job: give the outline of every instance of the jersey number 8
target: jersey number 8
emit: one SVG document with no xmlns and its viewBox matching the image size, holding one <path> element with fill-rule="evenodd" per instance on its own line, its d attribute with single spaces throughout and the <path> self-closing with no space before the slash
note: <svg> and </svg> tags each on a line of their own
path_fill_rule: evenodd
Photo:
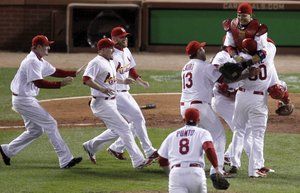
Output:
<svg viewBox="0 0 300 193">
<path fill-rule="evenodd" d="M 186 155 L 189 151 L 189 140 L 188 138 L 184 138 L 180 140 L 179 143 L 179 152 L 184 155 L 185 153 Z"/>
</svg>

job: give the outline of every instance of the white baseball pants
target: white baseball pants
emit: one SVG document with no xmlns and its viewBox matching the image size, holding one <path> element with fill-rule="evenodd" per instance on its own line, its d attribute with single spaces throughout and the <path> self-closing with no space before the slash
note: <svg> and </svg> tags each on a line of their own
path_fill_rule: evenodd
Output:
<svg viewBox="0 0 300 193">
<path fill-rule="evenodd" d="M 192 104 L 189 102 L 184 102 L 184 105 L 181 105 L 181 113 L 182 117 L 184 117 L 184 113 L 186 109 L 192 107 L 198 109 L 200 113 L 200 123 L 199 125 L 203 128 L 209 131 L 212 136 L 214 145 L 216 152 L 218 160 L 218 165 L 219 171 L 223 171 L 224 159 L 224 154 L 226 142 L 225 132 L 223 126 L 220 121 L 219 118 L 212 109 L 210 105 L 211 104 L 206 103 L 198 104 Z M 210 174 L 211 174 L 215 173 L 215 169 L 211 166 Z"/>
<path fill-rule="evenodd" d="M 148 136 L 145 119 L 139 106 L 135 100 L 129 92 L 118 92 L 117 97 L 116 95 L 117 107 L 118 110 L 121 114 L 131 125 L 132 130 L 133 134 L 139 138 L 141 146 L 145 153 L 146 157 L 148 157 L 153 154 L 156 149 L 154 148 L 153 147 L 151 142 Z M 125 146 L 121 138 L 117 138 L 119 139 L 113 143 L 110 147 L 113 150 L 120 153 L 124 151 L 125 147 Z"/>
<path fill-rule="evenodd" d="M 18 112 L 22 117 L 24 121 L 26 130 L 19 136 L 8 144 L 1 145 L 4 152 L 9 158 L 15 155 L 23 149 L 40 136 L 45 132 L 48 136 L 53 147 L 58 156 L 59 162 L 60 167 L 62 168 L 68 164 L 73 158 L 72 154 L 62 138 L 57 127 L 57 123 L 54 119 L 45 109 L 41 107 L 36 98 L 32 97 L 28 97 L 12 96 L 12 103 L 14 110 Z"/>
<path fill-rule="evenodd" d="M 95 153 L 102 148 L 104 144 L 110 141 L 119 137 L 124 141 L 124 145 L 128 152 L 132 161 L 133 168 L 140 165 L 144 162 L 144 158 L 135 141 L 133 135 L 127 122 L 119 112 L 117 109 L 116 101 L 115 99 L 111 100 L 105 100 L 99 97 L 95 99 L 93 98 L 91 102 L 91 109 L 94 115 L 100 119 L 106 124 L 107 130 L 102 133 L 89 141 L 85 142 L 89 151 L 94 154 Z"/>
<path fill-rule="evenodd" d="M 232 132 L 234 132 L 233 129 L 234 129 L 233 118 L 235 107 L 235 100 L 230 99 L 227 97 L 217 93 L 215 93 L 213 98 L 212 99 L 212 107 L 215 112 L 226 122 Z M 244 142 L 244 149 L 248 157 L 250 156 L 250 155 L 252 140 L 251 130 L 247 129 L 246 128 L 246 132 Z M 233 157 L 232 150 L 232 143 L 230 143 L 225 153 L 225 157 Z"/>
<path fill-rule="evenodd" d="M 171 169 L 169 176 L 169 193 L 207 193 L 207 189 L 206 178 L 205 173 L 203 169 L 199 167 L 175 167 Z"/>
<path fill-rule="evenodd" d="M 233 166 L 240 167 L 240 160 L 239 158 L 242 151 L 244 140 L 244 136 L 246 132 L 245 126 L 248 121 L 249 125 L 249 129 L 251 130 L 253 139 L 250 155 L 248 168 L 248 172 L 249 176 L 254 176 L 255 170 L 259 169 L 264 166 L 264 158 L 263 154 L 264 142 L 264 136 L 267 124 L 268 113 L 267 102 L 267 95 L 261 95 L 253 94 L 253 91 L 247 91 L 243 92 L 238 90 L 236 97 L 235 110 L 233 121 L 235 126 L 234 133 L 232 141 L 233 146 L 232 149 L 234 155 L 232 161 Z"/>
</svg>

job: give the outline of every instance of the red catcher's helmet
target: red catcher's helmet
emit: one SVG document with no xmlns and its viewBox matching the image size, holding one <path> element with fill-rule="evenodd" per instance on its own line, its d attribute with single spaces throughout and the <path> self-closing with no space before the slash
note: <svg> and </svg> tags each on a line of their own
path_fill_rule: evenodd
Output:
<svg viewBox="0 0 300 193">
<path fill-rule="evenodd" d="M 252 14 L 253 10 L 252 11 L 252 7 L 249 3 L 245 2 L 240 4 L 239 5 L 237 9 L 237 13 L 246 14 Z"/>
<path fill-rule="evenodd" d="M 198 109 L 194 108 L 189 108 L 187 109 L 186 110 L 184 115 L 184 119 L 186 123 L 195 123 L 199 122 L 200 118 L 200 113 Z"/>
<path fill-rule="evenodd" d="M 242 43 L 242 47 L 245 51 L 251 55 L 252 55 L 256 54 L 257 50 L 257 43 L 254 39 L 250 38 L 247 38 L 243 40 Z"/>
</svg>

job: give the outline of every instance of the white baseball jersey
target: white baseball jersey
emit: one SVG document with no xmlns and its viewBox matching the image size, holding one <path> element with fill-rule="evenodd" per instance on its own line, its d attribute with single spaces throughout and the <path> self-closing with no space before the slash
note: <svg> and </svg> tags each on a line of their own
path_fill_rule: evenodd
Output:
<svg viewBox="0 0 300 193">
<path fill-rule="evenodd" d="M 87 76 L 91 78 L 101 86 L 105 88 L 109 88 L 113 90 L 116 90 L 116 73 L 115 66 L 112 60 L 109 61 L 103 57 L 99 55 L 89 62 L 83 75 L 83 76 Z M 91 95 L 97 97 L 108 97 L 108 95 L 103 93 L 102 92 L 95 89 L 91 88 Z"/>
<path fill-rule="evenodd" d="M 24 96 L 24 97 L 28 96 L 33 97 L 37 96 L 39 92 L 39 88 L 34 85 L 33 81 L 37 80 L 42 79 L 45 77 L 49 76 L 55 72 L 56 70 L 51 64 L 42 58 L 39 60 L 35 53 L 32 50 L 21 63 L 21 64 L 14 78 L 11 83 L 10 87 L 12 92 L 20 96 Z"/>
<path fill-rule="evenodd" d="M 210 104 L 213 93 L 212 95 L 212 89 L 215 82 L 220 78 L 221 74 L 216 67 L 204 61 L 197 59 L 192 59 L 183 67 L 181 76 L 182 78 L 182 90 L 181 101 L 185 102 L 189 102 L 193 100 L 199 100 Z"/>
<path fill-rule="evenodd" d="M 117 79 L 125 80 L 125 79 L 129 77 L 129 70 L 134 67 L 136 66 L 135 60 L 134 59 L 129 49 L 128 48 L 124 48 L 123 51 L 122 51 L 118 49 L 114 48 L 113 56 L 116 68 L 117 72 L 118 71 L 117 75 Z M 129 90 L 130 88 L 131 87 L 127 84 L 117 84 L 117 90 Z"/>
<path fill-rule="evenodd" d="M 266 93 L 268 88 L 272 85 L 278 83 L 278 77 L 274 70 L 275 70 L 273 59 L 270 54 L 267 53 L 267 57 L 261 62 L 254 65 L 254 67 L 258 67 L 261 71 L 260 74 L 255 76 L 244 79 L 240 81 L 240 86 L 248 91 L 261 91 Z M 239 55 L 243 57 L 243 58 L 247 60 L 253 58 L 249 55 L 241 52 Z"/>
<path fill-rule="evenodd" d="M 159 150 L 158 151 L 159 155 L 169 160 L 170 166 L 186 162 L 191 163 L 199 163 L 204 169 L 204 152 L 201 146 L 207 141 L 212 141 L 211 135 L 208 131 L 198 127 L 187 125 L 175 131 L 168 135 L 168 136 L 163 142 Z"/>
</svg>

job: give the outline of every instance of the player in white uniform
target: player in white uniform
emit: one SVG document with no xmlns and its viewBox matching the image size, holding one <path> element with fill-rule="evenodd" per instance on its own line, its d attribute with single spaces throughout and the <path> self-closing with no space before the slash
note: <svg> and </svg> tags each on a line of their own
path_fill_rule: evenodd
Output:
<svg viewBox="0 0 300 193">
<path fill-rule="evenodd" d="M 48 54 L 52 41 L 49 41 L 47 37 L 42 35 L 37 35 L 32 40 L 32 50 L 21 63 L 21 64 L 14 78 L 11 83 L 12 99 L 13 110 L 14 110 L 20 114 L 24 120 L 26 131 L 8 144 L 3 144 L 0 146 L 0 150 L 3 160 L 6 165 L 10 165 L 10 158 L 18 153 L 45 132 L 48 136 L 58 156 L 60 168 L 69 168 L 79 163 L 83 159 L 80 157 L 74 158 L 71 153 L 68 147 L 63 140 L 58 129 L 56 120 L 42 107 L 41 107 L 38 101 L 35 97 L 38 95 L 40 88 L 54 89 L 58 89 L 71 83 L 74 79 L 70 76 L 74 77 L 83 70 L 84 66 L 76 71 L 65 71 L 54 67 L 42 57 L 49 55 Z M 48 76 L 61 77 L 66 77 L 59 82 L 50 82 L 43 79 Z"/>
<path fill-rule="evenodd" d="M 205 165 L 204 158 L 204 151 L 207 157 L 215 169 L 218 175 L 223 175 L 218 170 L 218 163 L 211 135 L 207 130 L 197 126 L 199 122 L 199 111 L 194 108 L 187 108 L 184 115 L 185 126 L 175 131 L 168 135 L 161 145 L 160 149 L 158 150 L 160 166 L 169 174 L 169 193 L 206 193 L 207 189 L 206 178 L 204 170 Z"/>
<path fill-rule="evenodd" d="M 234 126 L 232 120 L 234 112 L 235 100 L 235 96 L 238 86 L 238 82 L 233 82 L 235 83 L 215 83 L 213 90 L 212 107 L 215 112 L 221 117 L 223 118 L 233 133 Z M 216 66 L 219 66 L 227 62 L 231 62 L 235 63 L 235 59 L 231 58 L 228 52 L 224 50 L 222 50 L 216 54 L 213 59 L 211 63 Z M 250 146 L 252 139 L 249 130 L 245 130 L 247 131 L 245 136 L 244 145 L 244 150 L 249 157 L 251 149 Z M 229 144 L 229 145 L 225 153 L 224 161 L 226 164 L 230 164 L 230 158 L 233 156 L 231 150 L 232 144 Z"/>
<path fill-rule="evenodd" d="M 191 41 L 186 48 L 186 52 L 189 56 L 191 60 L 183 67 L 181 76 L 182 78 L 182 93 L 180 103 L 180 108 L 182 117 L 184 117 L 184 113 L 186 109 L 191 107 L 196 108 L 201 112 L 200 126 L 210 132 L 213 138 L 218 158 L 219 170 L 222 171 L 223 167 L 225 146 L 226 142 L 225 133 L 224 129 L 218 117 L 212 109 L 210 102 L 213 94 L 212 92 L 214 84 L 221 78 L 221 74 L 218 70 L 218 68 L 214 66 L 209 63 L 205 62 L 206 59 L 204 47 L 206 43 L 200 43 L 196 41 Z M 212 166 L 210 173 L 211 174 L 215 173 L 214 169 Z"/>
<path fill-rule="evenodd" d="M 260 74 L 241 81 L 241 86 L 240 86 L 236 96 L 234 118 L 233 117 L 234 127 L 234 133 L 232 141 L 232 150 L 233 154 L 232 163 L 232 169 L 237 170 L 240 166 L 240 162 L 239 155 L 242 151 L 246 123 L 249 122 L 249 127 L 252 133 L 253 141 L 250 154 L 248 169 L 248 175 L 251 177 L 265 177 L 266 173 L 259 170 L 264 167 L 263 146 L 264 148 L 264 136 L 267 124 L 268 112 L 267 104 L 268 94 L 268 88 L 278 83 L 278 77 L 274 67 L 273 61 L 275 52 L 273 54 L 271 49 L 267 49 L 267 57 L 254 65 L 260 70 Z M 256 51 L 257 45 L 256 41 L 250 38 L 243 41 L 243 47 L 250 54 L 240 53 L 240 56 L 247 60 L 252 58 Z M 250 49 L 250 47 L 255 47 L 255 49 Z"/>
<path fill-rule="evenodd" d="M 132 162 L 133 168 L 141 168 L 145 166 L 146 162 L 135 141 L 128 123 L 120 113 L 117 108 L 116 99 L 116 84 L 117 82 L 126 84 L 131 81 L 126 80 L 117 80 L 116 73 L 116 69 L 112 57 L 114 42 L 108 38 L 100 39 L 97 45 L 98 49 L 98 55 L 92 60 L 88 64 L 83 76 L 83 81 L 87 86 L 91 87 L 92 100 L 90 104 L 91 109 L 94 115 L 103 121 L 108 129 L 99 135 L 92 139 L 83 143 L 83 147 L 88 154 L 92 162 L 96 163 L 95 153 L 101 149 L 105 143 L 110 141 L 119 137 L 123 140 L 126 148 L 130 155 Z"/>
<path fill-rule="evenodd" d="M 118 94 L 116 96 L 117 106 L 118 110 L 121 114 L 131 125 L 132 131 L 135 136 L 140 140 L 141 146 L 147 158 L 151 159 L 155 159 L 158 157 L 157 150 L 153 147 L 151 142 L 148 136 L 145 119 L 137 103 L 130 93 L 129 94 L 130 86 L 127 84 L 117 84 L 117 90 Z M 125 80 L 129 78 L 129 76 L 134 79 L 137 83 L 141 85 L 145 88 L 149 88 L 149 83 L 143 80 L 137 73 L 135 69 L 136 64 L 134 59 L 129 49 L 127 48 L 128 44 L 128 38 L 126 37 L 130 34 L 126 32 L 124 28 L 120 27 L 116 27 L 112 29 L 111 35 L 112 39 L 116 44 L 114 49 L 113 58 L 114 62 L 116 66 L 117 74 L 117 79 Z M 120 138 L 108 148 L 107 151 L 118 159 L 125 159 L 123 154 L 125 147 L 123 142 Z"/>
</svg>

